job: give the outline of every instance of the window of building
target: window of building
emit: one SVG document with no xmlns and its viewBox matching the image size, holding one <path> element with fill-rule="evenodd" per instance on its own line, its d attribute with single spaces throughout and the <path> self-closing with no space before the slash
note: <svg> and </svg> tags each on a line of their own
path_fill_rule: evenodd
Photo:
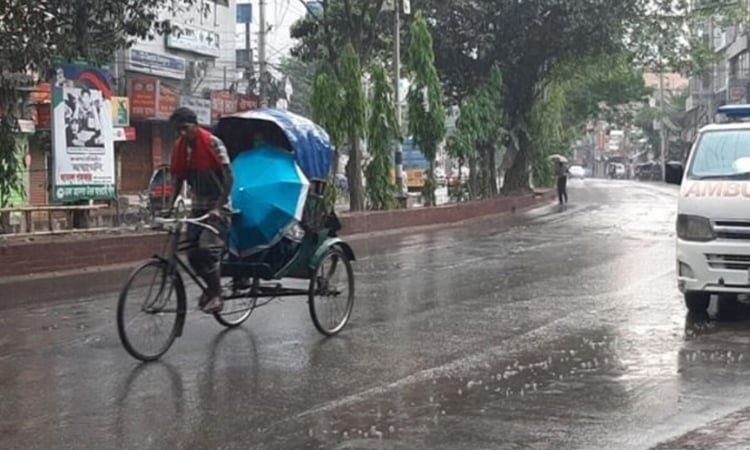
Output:
<svg viewBox="0 0 750 450">
<path fill-rule="evenodd" d="M 750 78 L 750 53 L 746 50 L 737 57 L 738 61 L 738 70 L 737 75 L 738 79 L 746 79 Z"/>
<path fill-rule="evenodd" d="M 739 77 L 739 55 L 738 57 L 732 58 L 729 63 L 729 75 L 730 79 L 735 80 Z"/>
</svg>

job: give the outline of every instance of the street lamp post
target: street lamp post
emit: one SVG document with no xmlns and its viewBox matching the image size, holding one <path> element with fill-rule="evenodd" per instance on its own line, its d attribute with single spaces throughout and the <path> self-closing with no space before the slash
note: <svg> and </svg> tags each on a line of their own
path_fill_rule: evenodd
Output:
<svg viewBox="0 0 750 450">
<path fill-rule="evenodd" d="M 396 125 L 400 132 L 402 125 L 402 112 L 400 100 L 400 79 L 401 63 L 400 34 L 401 22 L 400 18 L 401 8 L 401 0 L 393 0 L 394 5 L 394 96 L 394 100 L 396 121 Z M 396 146 L 394 158 L 395 160 L 395 176 L 398 193 L 397 194 L 401 208 L 406 208 L 405 185 L 405 181 L 402 176 L 403 170 L 403 159 L 402 146 L 400 142 L 396 142 Z"/>
</svg>

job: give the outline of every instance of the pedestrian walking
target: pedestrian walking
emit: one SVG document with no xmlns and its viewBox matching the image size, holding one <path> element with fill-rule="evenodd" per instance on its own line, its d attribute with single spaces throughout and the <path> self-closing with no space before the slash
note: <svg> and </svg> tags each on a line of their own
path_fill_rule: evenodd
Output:
<svg viewBox="0 0 750 450">
<path fill-rule="evenodd" d="M 555 164 L 555 171 L 557 179 L 557 190 L 559 202 L 561 206 L 563 206 L 568 203 L 567 184 L 567 178 L 569 171 L 567 165 L 561 160 L 557 160 Z"/>
</svg>

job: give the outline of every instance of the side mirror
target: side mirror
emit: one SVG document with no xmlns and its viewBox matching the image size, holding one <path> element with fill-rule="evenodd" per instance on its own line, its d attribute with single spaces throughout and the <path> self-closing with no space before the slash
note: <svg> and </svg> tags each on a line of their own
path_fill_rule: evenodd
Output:
<svg viewBox="0 0 750 450">
<path fill-rule="evenodd" d="M 665 177 L 664 179 L 667 184 L 681 185 L 684 174 L 684 166 L 679 162 L 668 162 L 665 167 Z"/>
</svg>

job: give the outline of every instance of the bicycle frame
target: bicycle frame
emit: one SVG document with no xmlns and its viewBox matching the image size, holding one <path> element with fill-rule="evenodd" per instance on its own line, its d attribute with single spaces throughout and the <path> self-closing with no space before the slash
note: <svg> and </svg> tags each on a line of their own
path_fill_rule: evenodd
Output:
<svg viewBox="0 0 750 450">
<path fill-rule="evenodd" d="M 207 285 L 191 267 L 177 253 L 182 252 L 195 248 L 196 243 L 191 240 L 180 240 L 185 224 L 192 224 L 203 228 L 219 236 L 221 235 L 220 231 L 214 227 L 203 222 L 210 216 L 207 214 L 198 218 L 168 219 L 156 219 L 156 223 L 167 224 L 174 224 L 178 225 L 168 230 L 171 238 L 167 256 L 155 256 L 165 261 L 168 267 L 167 272 L 170 277 L 180 268 L 200 287 L 201 291 L 205 294 L 207 290 Z"/>
</svg>

